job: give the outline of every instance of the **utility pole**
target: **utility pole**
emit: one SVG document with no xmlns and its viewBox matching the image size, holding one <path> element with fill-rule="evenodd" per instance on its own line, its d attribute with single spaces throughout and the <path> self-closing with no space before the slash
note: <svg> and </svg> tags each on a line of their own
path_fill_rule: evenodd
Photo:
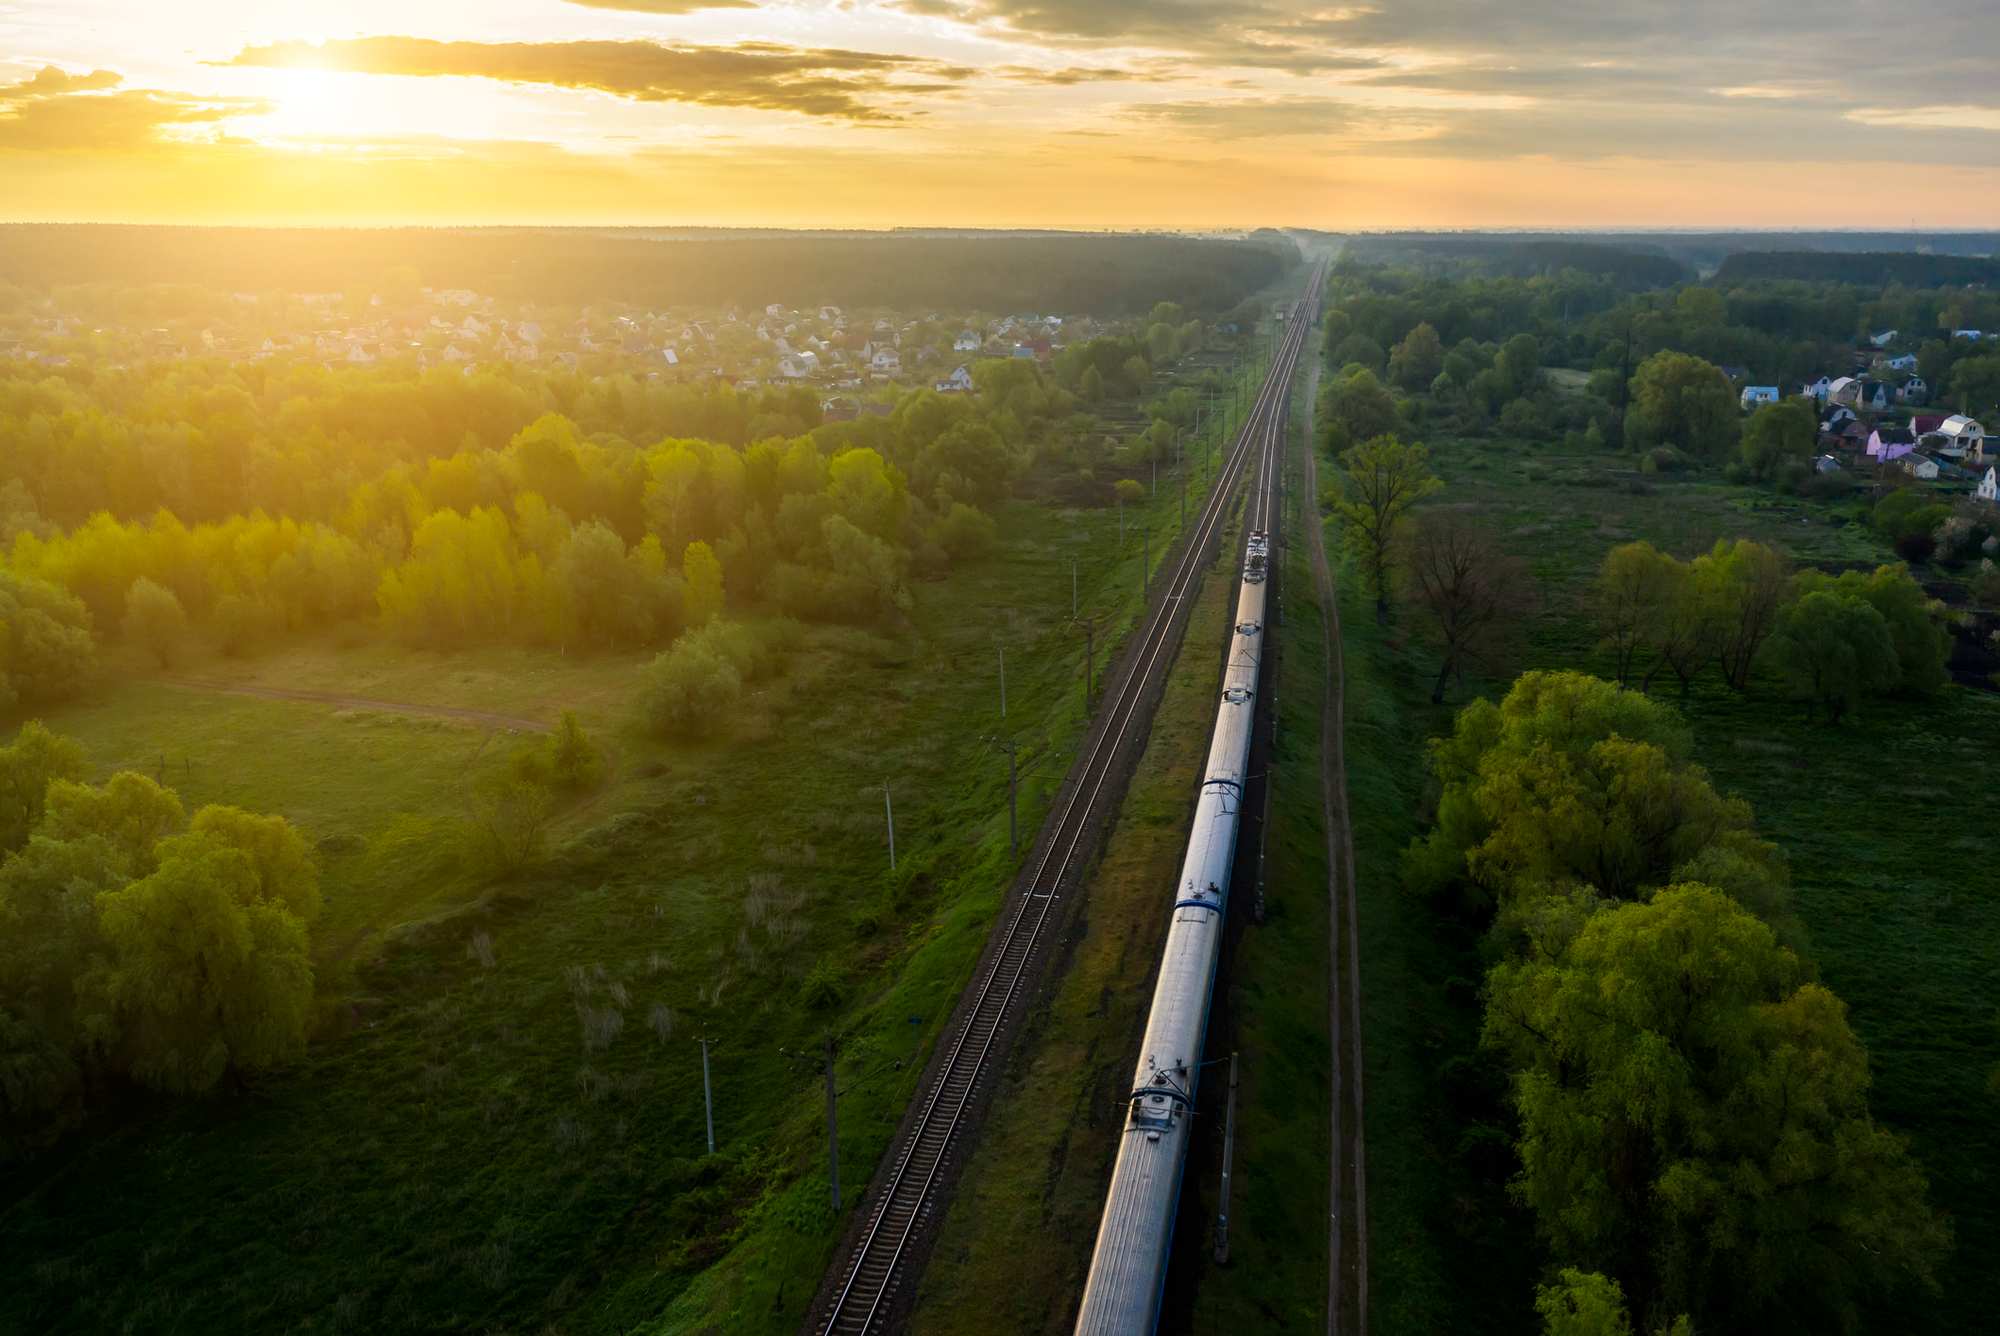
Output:
<svg viewBox="0 0 2000 1336">
<path fill-rule="evenodd" d="M 712 1156 L 716 1150 L 714 1127 L 712 1091 L 710 1075 L 709 1050 L 710 1040 L 704 1034 L 699 1041 L 701 1046 L 708 1153 Z"/>
<path fill-rule="evenodd" d="M 1227 1264 L 1229 1251 L 1228 1233 L 1233 1155 L 1233 1136 L 1237 1086 L 1237 1055 L 1233 1051 L 1230 1058 L 1230 1073 L 1226 1107 L 1225 1128 L 1220 1195 L 1214 1243 L 1214 1259 L 1219 1264 Z"/>
<path fill-rule="evenodd" d="M 885 781 L 884 785 L 885 811 L 887 822 L 889 862 L 891 871 L 895 871 L 896 863 L 893 812 L 889 784 Z"/>
<path fill-rule="evenodd" d="M 999 662 L 999 687 L 1000 717 L 1004 721 L 1007 715 L 1006 681 L 1005 674 L 1004 646 L 999 646 L 998 650 Z"/>
<path fill-rule="evenodd" d="M 1150 524 L 1142 525 L 1142 573 L 1141 584 L 1142 602 L 1150 586 Z"/>
<path fill-rule="evenodd" d="M 835 1082 L 835 1043 L 830 1031 L 825 1038 L 825 1086 L 827 1106 L 827 1122 L 829 1149 L 829 1165 L 832 1207 L 836 1214 L 841 1210 L 841 1194 L 838 1153 L 837 1094 Z"/>
<path fill-rule="evenodd" d="M 1078 610 L 1078 561 L 1073 557 L 1072 562 L 1072 621 L 1076 617 Z M 1122 502 L 1121 504 L 1121 520 L 1122 518 Z"/>
</svg>

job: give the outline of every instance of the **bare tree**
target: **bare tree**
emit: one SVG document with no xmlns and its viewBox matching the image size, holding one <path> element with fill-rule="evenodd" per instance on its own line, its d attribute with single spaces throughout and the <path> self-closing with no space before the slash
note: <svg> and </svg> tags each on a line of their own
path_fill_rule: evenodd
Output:
<svg viewBox="0 0 2000 1336">
<path fill-rule="evenodd" d="M 1456 677 L 1462 681 L 1465 666 L 1491 664 L 1504 650 L 1520 620 L 1534 603 L 1533 583 L 1523 564 L 1503 551 L 1492 535 L 1460 511 L 1441 510 L 1420 514 L 1404 554 L 1404 566 L 1418 605 L 1430 613 L 1442 648 L 1442 662 L 1433 687 L 1432 703 L 1442 703 L 1447 683 Z"/>
</svg>

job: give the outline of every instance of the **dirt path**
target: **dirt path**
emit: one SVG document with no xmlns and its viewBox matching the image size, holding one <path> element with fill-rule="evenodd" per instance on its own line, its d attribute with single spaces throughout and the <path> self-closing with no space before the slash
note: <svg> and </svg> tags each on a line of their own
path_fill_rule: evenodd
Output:
<svg viewBox="0 0 2000 1336">
<path fill-rule="evenodd" d="M 1325 641 L 1326 663 L 1320 752 L 1324 822 L 1329 874 L 1329 960 L 1333 975 L 1328 1005 L 1332 1080 L 1330 1108 L 1332 1139 L 1330 1240 L 1327 1315 L 1329 1336 L 1363 1336 L 1367 1330 L 1368 1241 L 1367 1230 L 1359 954 L 1355 867 L 1344 765 L 1344 668 L 1337 596 L 1319 515 L 1316 450 L 1310 415 L 1305 436 L 1302 500 Z M 1309 405 L 1316 402 L 1321 360 L 1315 357 L 1308 384 Z"/>
<path fill-rule="evenodd" d="M 418 705 L 329 692 L 226 683 L 193 679 L 165 678 L 163 684 L 177 689 L 276 700 L 287 700 L 322 704 L 341 709 L 360 710 L 463 721 L 519 732 L 550 733 L 554 728 L 549 722 L 460 707 Z"/>
</svg>

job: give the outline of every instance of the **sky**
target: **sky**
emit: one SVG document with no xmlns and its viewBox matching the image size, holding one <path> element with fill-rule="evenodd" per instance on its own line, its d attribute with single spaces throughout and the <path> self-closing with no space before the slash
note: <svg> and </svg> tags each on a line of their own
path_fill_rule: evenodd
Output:
<svg viewBox="0 0 2000 1336">
<path fill-rule="evenodd" d="M 332 225 L 534 223 L 831 227 L 947 226 L 1160 227 L 2000 227 L 2000 30 L 1988 0 L 1728 0 L 1389 0 L 1341 5 L 1287 0 L 290 0 L 0 0 L 0 220 Z"/>
</svg>

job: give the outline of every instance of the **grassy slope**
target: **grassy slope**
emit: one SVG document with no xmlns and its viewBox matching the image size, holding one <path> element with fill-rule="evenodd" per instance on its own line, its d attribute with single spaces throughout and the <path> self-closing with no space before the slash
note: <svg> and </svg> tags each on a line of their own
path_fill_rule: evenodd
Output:
<svg viewBox="0 0 2000 1336">
<path fill-rule="evenodd" d="M 1122 1103 L 1151 991 L 1161 936 L 1161 887 L 1171 887 L 1185 849 L 1187 820 L 1213 722 L 1221 666 L 1214 634 L 1227 623 L 1230 582 L 1226 562 L 1220 559 L 1207 574 L 1144 753 L 1078 918 L 1073 943 L 1052 997 L 1030 1020 L 1002 1082 L 920 1285 L 913 1328 L 927 1333 L 1068 1331 L 1088 1263 L 1122 1119 Z"/>
<path fill-rule="evenodd" d="M 811 1048 L 829 1024 L 842 1034 L 843 1152 L 850 1190 L 873 1167 L 914 1077 L 910 1055 L 932 1039 L 975 956 L 1012 863 L 1005 851 L 1005 764 L 979 739 L 999 726 L 992 650 L 1007 639 L 1011 731 L 1023 741 L 1023 824 L 1040 820 L 1080 729 L 1080 650 L 1068 628 L 1070 555 L 1081 557 L 1085 601 L 1130 623 L 1139 556 L 1106 538 L 1113 515 L 1017 505 L 1004 517 L 1005 551 L 943 584 L 920 586 L 914 631 L 893 640 L 828 629 L 715 742 L 667 748 L 621 728 L 639 659 L 583 662 L 506 650 L 436 660 L 371 649 L 321 651 L 235 670 L 295 685 L 532 714 L 574 704 L 609 734 L 619 761 L 615 786 L 567 821 L 567 843 L 546 871 L 490 897 L 412 880 L 355 854 L 329 858 L 326 954 L 368 948 L 336 1019 L 348 1029 L 241 1099 L 125 1112 L 0 1181 L 0 1248 L 23 1283 L 0 1288 L 0 1328 L 305 1329 L 787 1330 L 796 1323 L 833 1241 L 816 1075 L 778 1050 Z M 95 766 L 164 767 L 191 803 L 226 798 L 293 816 L 313 836 L 372 836 L 399 810 L 452 811 L 463 775 L 498 755 L 474 728 L 128 683 L 49 719 L 83 740 Z M 714 1034 L 720 1155 L 702 1155 L 697 1028 Z M 817 1016 L 798 1002 L 800 979 L 823 960 L 852 1000 Z M 624 1029 L 601 1051 L 585 1044 L 577 1007 L 619 1011 Z M 885 869 L 879 784 L 896 784 L 900 870 Z M 658 1041 L 646 1021 L 656 1002 L 675 1013 L 671 1040 Z M 490 969 L 467 950 L 481 930 L 494 942 Z M 1154 533 L 1174 528 L 1163 488 Z"/>
<path fill-rule="evenodd" d="M 1730 694 L 1710 678 L 1680 703 L 1695 731 L 1699 756 L 1721 788 L 1751 801 L 1761 826 L 1792 858 L 1798 901 L 1824 979 L 1844 998 L 1874 1060 L 1876 1114 L 1911 1139 L 1932 1180 L 1932 1200 L 1955 1215 L 1959 1246 L 1944 1276 L 1945 1296 L 1897 1313 L 1906 1330 L 1956 1331 L 1979 1325 L 2000 1284 L 1988 1262 L 2000 1247 L 2000 1210 L 1993 1193 L 2000 1152 L 2000 1114 L 1983 1082 L 2000 1055 L 2000 890 L 1981 836 L 1956 815 L 2000 748 L 2000 696 L 1952 687 L 1931 700 L 1877 700 L 1839 729 L 1804 725 L 1776 682 L 1758 681 L 1746 698 Z M 1834 524 L 1821 506 L 1718 483 L 1664 483 L 1645 493 L 1627 489 L 1631 476 L 1599 459 L 1490 442 L 1432 441 L 1438 469 L 1450 486 L 1440 501 L 1474 505 L 1532 565 L 1545 597 L 1518 667 L 1579 667 L 1607 673 L 1583 601 L 1587 581 L 1608 548 L 1641 537 L 1687 556 L 1722 537 L 1747 536 L 1777 544 L 1801 563 L 1893 560 L 1870 532 Z M 1406 686 L 1412 712 L 1434 732 L 1446 727 Z M 1388 1290 L 1378 1237 L 1377 1298 Z M 1388 657 L 1381 670 L 1394 678 L 1408 659 Z M 1380 1134 L 1371 1085 L 1370 1142 Z M 1417 781 L 1406 773 L 1395 780 L 1413 798 Z M 1504 683 L 1474 684 L 1492 693 Z"/>
</svg>

